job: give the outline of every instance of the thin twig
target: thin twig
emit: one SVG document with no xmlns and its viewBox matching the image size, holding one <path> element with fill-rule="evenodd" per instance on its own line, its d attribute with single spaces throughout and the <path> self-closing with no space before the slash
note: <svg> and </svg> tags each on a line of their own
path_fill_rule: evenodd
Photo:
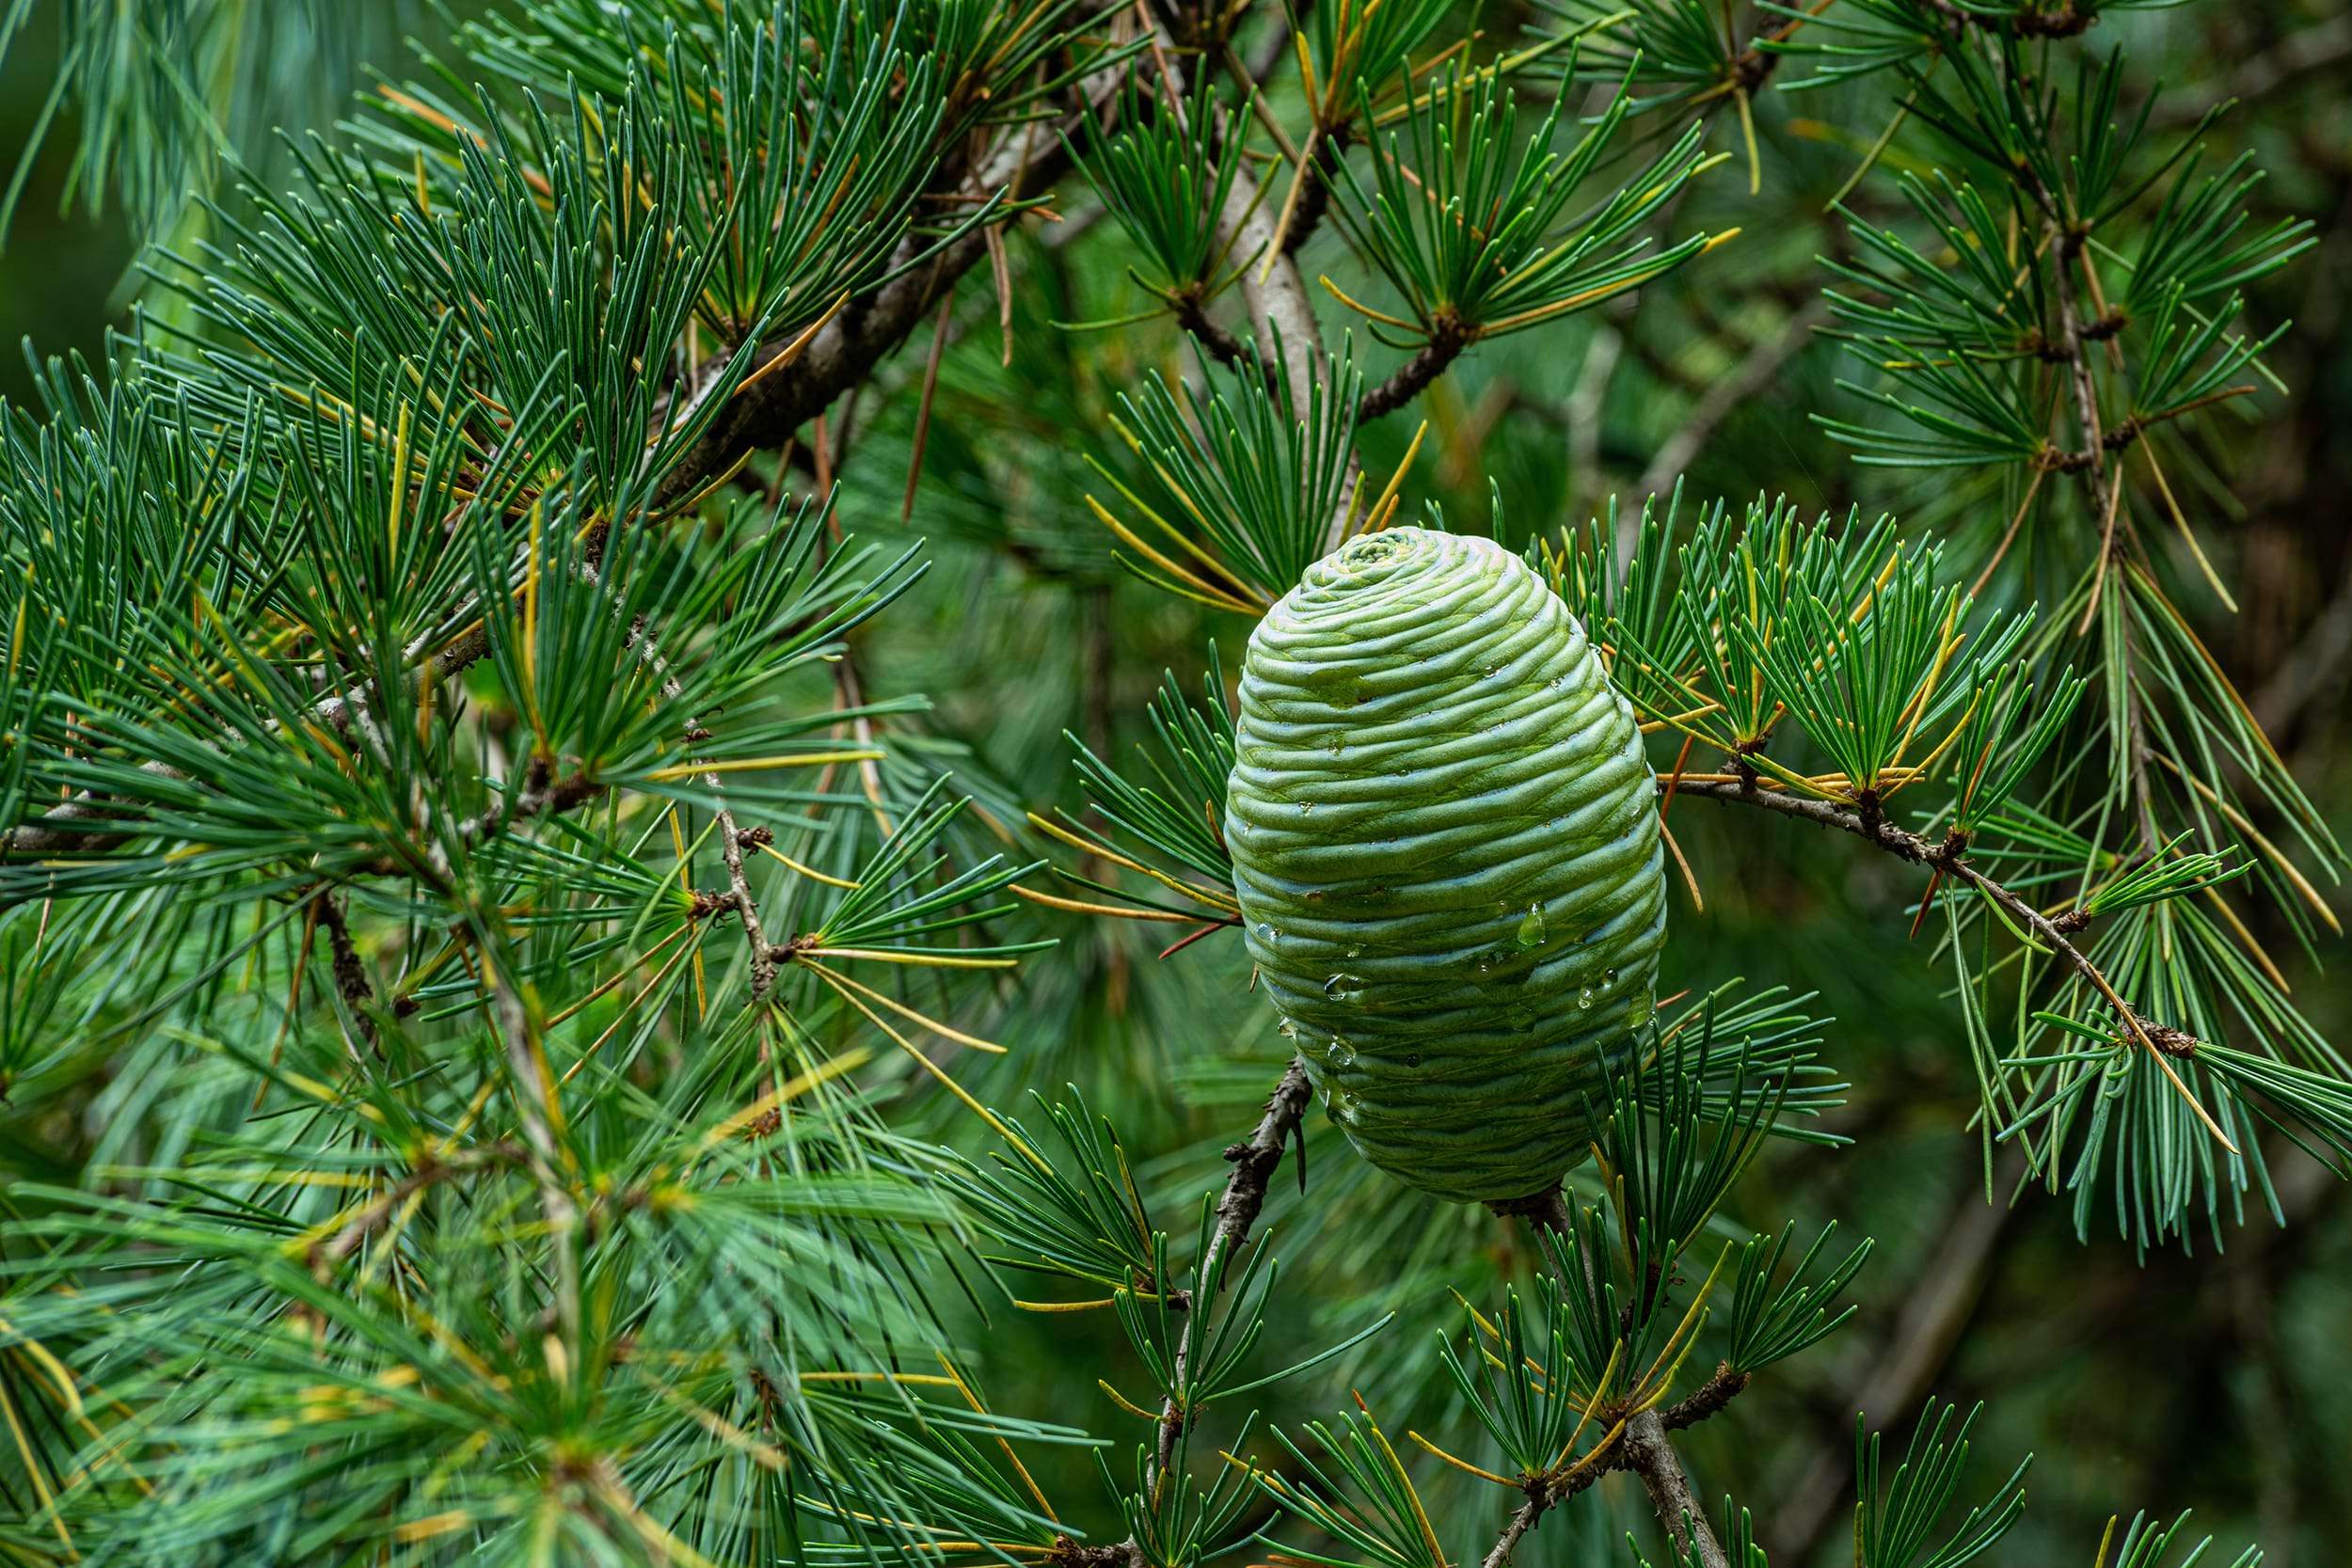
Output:
<svg viewBox="0 0 2352 1568">
<path fill-rule="evenodd" d="M 1571 1483 L 1531 1485 L 1526 1502 L 1516 1511 L 1481 1568 L 1502 1568 L 1516 1545 L 1548 1509 L 1580 1490 L 1605 1470 L 1629 1471 L 1643 1483 L 1660 1520 L 1680 1551 L 1695 1555 L 1702 1568 L 1731 1568 L 1666 1433 L 1671 1416 L 1692 1402 L 1688 1401 L 1663 1415 L 1653 1407 L 1628 1415 L 1613 1444 L 1597 1450 L 1570 1472 Z M 1501 1213 L 1516 1214 L 1565 1239 L 1573 1239 L 1573 1217 L 1559 1186 L 1531 1197 L 1493 1207 Z M 1694 1409 L 1686 1425 L 1715 1413 L 1744 1386 L 1745 1378 L 1725 1369 L 1692 1399 L 1708 1404 L 1703 1415 Z"/>
<path fill-rule="evenodd" d="M 989 251 L 985 227 L 974 227 L 939 249 L 930 265 L 901 273 L 882 288 L 858 300 L 807 341 L 787 372 L 761 379 L 746 395 L 732 398 L 656 487 L 655 509 L 681 500 L 749 451 L 776 447 L 898 349 L 961 277 Z M 1009 137 L 983 166 L 958 180 L 947 194 L 1019 199 L 1048 187 L 1069 168 L 1068 138 L 1078 134 L 1085 121 L 1114 102 L 1129 78 L 1126 69 L 1115 66 L 1089 78 L 1083 88 L 1084 107 L 1063 118 L 1052 138 Z M 759 349 L 754 375 L 787 346 L 777 341 Z M 687 394 L 693 402 L 709 395 L 711 377 Z M 664 411 L 663 420 L 675 425 L 684 415 Z M 898 260 L 920 260 L 919 249 Z"/>
<path fill-rule="evenodd" d="M 1369 422 L 1403 407 L 1444 372 L 1474 339 L 1474 334 L 1449 315 L 1440 319 L 1429 339 L 1416 354 L 1381 384 L 1366 392 L 1358 406 L 1359 423 Z"/>
<path fill-rule="evenodd" d="M 2022 896 L 1976 868 L 1965 859 L 1966 839 L 1956 833 L 1934 845 L 1873 813 L 1866 816 L 1826 800 L 1759 788 L 1752 783 L 1697 781 L 1684 777 L 1677 793 L 1757 806 L 1853 834 L 1905 861 L 1930 868 L 1974 888 L 2060 958 L 2106 1001 L 2123 1024 L 2124 1033 L 2146 1048 L 2154 1063 L 2217 1143 L 2233 1154 L 2239 1151 L 2196 1095 L 2182 1082 L 2168 1057 L 2194 1057 L 2196 1047 L 2193 1038 L 2171 1029 L 2152 1025 L 2121 997 L 2095 964 L 2069 938 L 2067 930 Z"/>
<path fill-rule="evenodd" d="M 364 1039 L 372 1047 L 378 1042 L 375 1023 L 368 1009 L 375 995 L 365 967 L 357 951 L 342 910 L 330 892 L 323 888 L 314 900 L 319 921 L 327 930 L 333 973 L 338 990 Z"/>
<path fill-rule="evenodd" d="M 1179 325 L 1198 341 L 1202 350 L 1228 368 L 1256 368 L 1257 360 L 1253 351 L 1225 329 L 1208 314 L 1204 301 L 1194 294 L 1179 299 L 1175 312 Z"/>
<path fill-rule="evenodd" d="M 2076 419 L 2090 462 L 2087 467 L 2090 495 L 2094 508 L 2100 502 L 2105 485 L 2105 447 L 2080 309 L 2071 271 L 2079 245 L 2061 234 L 2056 247 L 2055 290 L 2059 309 L 2062 336 L 2058 349 L 2066 368 Z"/>
<path fill-rule="evenodd" d="M 556 1294 L 554 1316 L 564 1352 L 576 1353 L 580 1347 L 580 1307 L 577 1241 L 579 1209 L 559 1173 L 564 1155 L 555 1129 L 561 1124 L 561 1112 L 543 1052 L 532 1038 L 527 1005 L 517 989 L 516 978 L 501 969 L 486 975 L 499 1020 L 529 1166 L 539 1189 L 540 1206 L 553 1257 Z M 579 1370 L 576 1356 L 566 1362 L 569 1370 Z"/>
<path fill-rule="evenodd" d="M 1207 1251 L 1198 1265 L 1204 1280 L 1219 1260 L 1244 1246 L 1263 1209 L 1272 1179 L 1310 1101 L 1311 1090 L 1304 1060 L 1295 1057 L 1282 1074 L 1249 1138 L 1227 1147 L 1223 1157 L 1233 1165 L 1216 1207 L 1215 1224 Z M 1159 1477 L 1170 1470 L 1177 1443 L 1191 1417 L 1171 1392 L 1163 1403 L 1158 1418 L 1155 1461 L 1145 1480 L 1147 1496 L 1156 1488 Z M 1203 1296 L 1194 1296 L 1176 1348 L 1172 1380 L 1182 1386 L 1196 1333 L 1214 1305 Z"/>
<path fill-rule="evenodd" d="M 1692 1393 L 1661 1412 L 1661 1418 L 1666 1431 L 1684 1430 L 1701 1423 L 1724 1409 L 1751 1383 L 1750 1373 L 1733 1369 L 1727 1361 L 1720 1363 L 1708 1381 Z"/>
<path fill-rule="evenodd" d="M 526 782 L 525 787 L 511 799 L 494 801 L 480 814 L 453 825 L 452 832 L 463 845 L 479 845 L 514 825 L 545 815 L 561 815 L 603 794 L 606 786 L 580 772 L 555 777 L 542 769 L 538 778 Z"/>
<path fill-rule="evenodd" d="M 101 854 L 137 836 L 137 827 L 108 832 L 98 824 L 129 820 L 135 824 L 140 802 L 84 792 L 51 808 L 42 816 L 0 832 L 0 856 L 33 858 Z M 459 673 L 486 655 L 490 646 L 486 627 L 479 622 L 471 628 L 436 650 L 421 642 L 406 650 L 409 663 L 402 682 L 411 686 L 429 672 L 436 680 Z M 373 682 L 363 682 L 323 699 L 304 715 L 347 737 L 365 727 L 376 688 Z M 158 760 L 141 764 L 140 772 L 162 783 L 187 779 L 184 771 Z"/>
</svg>

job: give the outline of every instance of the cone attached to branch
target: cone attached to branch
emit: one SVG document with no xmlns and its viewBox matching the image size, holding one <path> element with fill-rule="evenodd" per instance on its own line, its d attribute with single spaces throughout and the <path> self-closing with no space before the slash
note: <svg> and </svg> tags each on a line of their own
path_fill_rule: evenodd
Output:
<svg viewBox="0 0 2352 1568">
<path fill-rule="evenodd" d="M 1586 1099 L 1600 1101 L 1603 1060 L 1619 1058 L 1652 1014 L 1666 902 L 1653 780 L 1632 713 L 1568 610 L 1521 561 L 1489 540 L 1402 527 L 1360 537 L 1311 566 L 1249 639 L 1225 821 L 1249 950 L 1333 1117 L 1365 1158 L 1408 1184 L 1453 1201 L 1508 1200 L 1547 1189 L 1587 1148 Z"/>
</svg>

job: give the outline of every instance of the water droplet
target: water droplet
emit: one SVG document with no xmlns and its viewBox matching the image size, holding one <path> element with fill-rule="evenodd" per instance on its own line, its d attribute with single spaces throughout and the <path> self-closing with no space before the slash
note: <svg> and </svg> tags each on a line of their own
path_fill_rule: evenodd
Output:
<svg viewBox="0 0 2352 1568">
<path fill-rule="evenodd" d="M 1329 754 L 1335 757 L 1342 755 L 1345 749 L 1344 732 L 1334 730 L 1327 741 L 1326 748 Z"/>
<path fill-rule="evenodd" d="M 1358 942 L 1349 945 L 1344 951 L 1344 956 L 1351 958 L 1359 956 L 1363 952 L 1364 944 Z"/>
<path fill-rule="evenodd" d="M 1418 1053 L 1413 1053 L 1406 1055 L 1405 1059 L 1405 1066 L 1409 1069 L 1417 1069 L 1421 1067 L 1422 1062 L 1422 1055 Z"/>
<path fill-rule="evenodd" d="M 1342 1037 L 1334 1034 L 1325 1053 L 1327 1068 L 1335 1070 L 1343 1070 L 1355 1065 L 1357 1053 L 1354 1048 Z"/>
<path fill-rule="evenodd" d="M 1523 950 L 1530 950 L 1543 946 L 1548 940 L 1546 925 L 1540 902 L 1532 902 L 1518 925 L 1517 934 L 1518 944 Z"/>
<path fill-rule="evenodd" d="M 1299 811 L 1302 816 L 1311 814 L 1314 808 L 1313 801 L 1300 802 Z"/>
<path fill-rule="evenodd" d="M 1344 1124 L 1352 1123 L 1358 1118 L 1359 1102 L 1358 1096 L 1351 1092 L 1342 1091 L 1330 1103 L 1330 1114 L 1334 1119 Z"/>
<path fill-rule="evenodd" d="M 1278 1033 L 1285 1039 L 1295 1041 L 1297 1037 L 1297 1028 L 1295 1022 L 1287 1018 L 1282 1018 L 1278 1026 Z"/>
<path fill-rule="evenodd" d="M 1578 999 L 1578 1006 L 1582 1009 L 1588 1009 L 1593 1006 L 1597 999 L 1597 993 L 1594 988 L 1588 985 L 1581 989 Z"/>
<path fill-rule="evenodd" d="M 1261 921 L 1257 927 L 1257 933 L 1262 940 L 1271 941 L 1275 934 L 1270 923 Z"/>
<path fill-rule="evenodd" d="M 1343 1004 L 1351 1004 L 1360 1001 L 1363 984 L 1360 977 L 1350 974 L 1341 973 L 1328 976 L 1324 987 L 1324 994 L 1327 1000 Z"/>
<path fill-rule="evenodd" d="M 1523 1033 L 1532 1031 L 1537 1018 L 1533 1009 L 1523 1005 L 1515 1005 L 1506 1011 L 1506 1019 L 1513 1030 Z"/>
<path fill-rule="evenodd" d="M 1481 669 L 1481 679 L 1492 678 L 1500 673 L 1502 667 L 1501 663 L 1496 661 L 1490 661 Z"/>
<path fill-rule="evenodd" d="M 1604 971 L 1603 979 L 1604 986 L 1614 986 L 1618 977 L 1617 970 L 1613 967 L 1610 967 Z"/>
</svg>

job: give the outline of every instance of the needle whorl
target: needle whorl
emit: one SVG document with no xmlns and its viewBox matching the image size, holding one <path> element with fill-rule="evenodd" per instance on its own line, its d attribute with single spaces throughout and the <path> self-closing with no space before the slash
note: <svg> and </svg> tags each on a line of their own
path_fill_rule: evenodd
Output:
<svg viewBox="0 0 2352 1568">
<path fill-rule="evenodd" d="M 1665 913 L 1654 782 L 1631 712 L 1568 610 L 1519 559 L 1484 539 L 1401 527 L 1359 538 L 1312 566 L 1249 639 L 1225 822 L 1249 950 L 1333 1117 L 1367 1159 L 1408 1184 L 1451 1200 L 1502 1200 L 1544 1190 L 1583 1153 L 1590 1135 L 1583 1097 L 1598 1093 L 1603 1056 L 1621 1052 L 1650 1015 Z"/>
</svg>

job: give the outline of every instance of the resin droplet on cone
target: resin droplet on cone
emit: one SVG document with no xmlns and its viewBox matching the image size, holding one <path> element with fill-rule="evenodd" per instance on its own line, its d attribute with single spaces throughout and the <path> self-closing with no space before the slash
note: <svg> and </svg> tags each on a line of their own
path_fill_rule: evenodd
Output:
<svg viewBox="0 0 2352 1568">
<path fill-rule="evenodd" d="M 1487 539 L 1397 528 L 1357 539 L 1312 566 L 1251 635 L 1244 670 L 1226 825 L 1249 951 L 1335 1118 L 1366 1159 L 1408 1184 L 1450 1200 L 1505 1200 L 1543 1191 L 1587 1151 L 1586 1100 L 1601 1098 L 1601 1062 L 1622 1053 L 1651 1015 L 1665 892 L 1654 783 L 1632 715 L 1569 611 L 1525 563 Z"/>
</svg>

